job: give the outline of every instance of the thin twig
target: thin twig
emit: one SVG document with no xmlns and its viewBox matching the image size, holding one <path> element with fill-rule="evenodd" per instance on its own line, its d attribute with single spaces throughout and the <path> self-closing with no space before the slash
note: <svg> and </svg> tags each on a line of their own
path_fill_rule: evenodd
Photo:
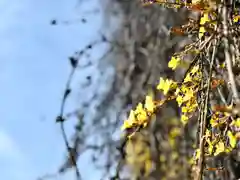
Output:
<svg viewBox="0 0 240 180">
<path fill-rule="evenodd" d="M 216 41 L 215 39 L 215 44 L 214 43 L 213 49 L 210 66 L 208 82 L 207 83 L 207 88 L 205 96 L 205 101 L 203 115 L 201 123 L 200 136 L 201 137 L 200 144 L 200 155 L 199 162 L 198 167 L 199 165 L 199 170 L 197 180 L 202 180 L 203 169 L 204 163 L 204 155 L 205 155 L 204 151 L 205 139 L 206 125 L 207 116 L 209 101 L 210 88 L 212 76 L 213 65 L 215 57 L 216 51 L 216 45 L 215 47 Z"/>
</svg>

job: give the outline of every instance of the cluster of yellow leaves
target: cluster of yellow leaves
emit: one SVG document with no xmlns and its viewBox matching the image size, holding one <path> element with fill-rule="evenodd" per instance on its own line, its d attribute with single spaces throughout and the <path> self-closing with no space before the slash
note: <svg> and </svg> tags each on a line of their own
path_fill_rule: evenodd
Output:
<svg viewBox="0 0 240 180">
<path fill-rule="evenodd" d="M 170 79 L 165 79 L 161 77 L 158 85 L 157 88 L 160 91 L 166 96 L 168 95 L 171 90 L 172 94 L 172 98 L 173 96 L 176 100 L 179 106 L 182 110 L 182 115 L 181 119 L 184 124 L 186 124 L 191 114 L 195 111 L 196 111 L 197 105 L 197 98 L 196 94 L 199 88 L 202 76 L 200 71 L 199 70 L 199 66 L 194 66 L 191 70 L 186 76 L 183 83 L 180 84 Z M 141 103 L 138 104 L 135 110 L 131 110 L 130 113 L 129 117 L 124 123 L 122 127 L 122 129 L 127 129 L 135 127 L 146 127 L 149 122 L 150 117 L 154 114 L 155 109 L 163 104 L 164 100 L 160 101 L 154 101 L 152 97 L 150 96 L 146 96 L 145 103 L 144 105 Z"/>
<path fill-rule="evenodd" d="M 207 130 L 205 135 L 208 148 L 207 154 L 210 155 L 217 155 L 222 152 L 229 152 L 236 147 L 238 138 L 238 133 L 233 133 L 232 131 L 228 130 L 226 134 L 227 138 L 227 139 L 223 137 L 225 137 L 225 133 L 222 134 L 222 138 L 220 133 L 216 134 L 215 134 L 212 132 L 208 130 Z M 228 120 L 231 119 L 231 114 L 227 112 L 223 112 L 217 111 L 215 112 L 213 112 L 213 113 L 210 120 L 211 127 L 215 129 L 222 128 L 224 128 L 225 129 L 228 124 Z M 232 121 L 230 125 L 231 126 L 236 126 L 237 128 L 240 127 L 240 120 L 238 117 L 237 119 Z M 230 109 L 230 107 L 226 107 L 226 109 Z"/>
<path fill-rule="evenodd" d="M 240 21 L 240 15 L 238 10 L 235 10 L 233 17 L 233 22 L 239 25 Z"/>
<path fill-rule="evenodd" d="M 215 13 L 213 12 L 204 12 L 201 17 L 200 21 L 199 36 L 200 40 L 203 37 L 206 32 L 210 33 L 207 29 L 208 26 L 208 29 L 214 29 L 216 25 L 216 17 L 217 17 Z"/>
<path fill-rule="evenodd" d="M 238 140 L 239 142 L 240 136 L 240 132 L 238 131 L 234 133 L 236 134 L 234 134 L 230 131 L 228 131 L 227 136 L 228 134 L 229 142 L 232 148 L 235 148 L 237 145 Z M 234 127 L 238 129 L 240 129 L 240 118 L 236 118 L 238 119 L 232 121 L 230 125 L 230 126 Z"/>
<path fill-rule="evenodd" d="M 213 113 L 210 120 L 210 123 L 212 127 L 216 128 L 222 126 L 225 122 L 226 124 L 227 119 L 229 118 L 229 114 L 225 112 L 224 113 L 217 111 Z"/>
<path fill-rule="evenodd" d="M 141 103 L 138 104 L 135 110 L 131 110 L 130 113 L 128 120 L 125 121 L 122 127 L 122 129 L 127 129 L 137 127 L 146 127 L 148 123 L 148 119 L 152 116 L 156 107 L 156 103 L 154 102 L 152 97 L 150 96 L 146 96 L 145 103 L 144 105 Z"/>
<path fill-rule="evenodd" d="M 237 127 L 238 128 L 240 128 L 240 118 L 235 119 L 237 120 L 232 121 L 231 125 L 233 125 Z"/>
<path fill-rule="evenodd" d="M 122 129 L 126 129 L 140 127 L 146 127 L 155 113 L 157 109 L 161 107 L 161 105 L 171 99 L 175 99 L 181 111 L 181 121 L 183 125 L 187 124 L 198 107 L 198 98 L 197 94 L 201 89 L 199 88 L 206 88 L 200 86 L 203 78 L 203 75 L 199 65 L 193 65 L 181 83 L 174 81 L 175 80 L 160 77 L 160 81 L 156 88 L 164 94 L 166 98 L 161 100 L 156 100 L 150 95 L 146 96 L 145 103 L 139 103 L 135 110 L 131 110 L 129 117 L 123 124 Z M 210 127 L 204 135 L 206 141 L 204 147 L 204 155 L 213 155 L 215 156 L 222 152 L 230 152 L 236 147 L 240 138 L 240 132 L 235 132 L 225 127 L 230 126 L 234 126 L 240 129 L 240 118 L 233 119 L 228 111 L 224 112 L 212 109 L 213 110 L 210 119 Z M 210 34 L 216 28 L 216 14 L 212 11 L 202 10 L 205 7 L 195 6 L 195 8 L 201 9 L 201 15 L 199 25 L 197 25 L 196 33 L 201 40 L 206 34 Z M 135 156 L 134 160 L 129 159 L 129 164 L 136 166 L 144 163 L 144 168 L 148 173 L 152 167 L 152 163 L 150 157 L 150 153 L 146 153 L 142 156 L 137 155 L 143 151 L 138 148 L 141 147 L 147 147 L 142 144 L 130 143 L 127 147 L 131 147 Z M 174 70 L 180 67 L 184 63 L 183 56 L 189 53 L 183 52 L 178 54 L 174 54 L 171 58 L 167 66 L 173 70 Z M 177 127 L 169 128 L 168 139 L 168 143 L 173 150 L 176 149 L 177 136 L 181 136 L 181 128 Z M 185 1 L 176 1 L 176 4 L 168 4 L 164 1 L 156 0 L 160 4 L 164 4 L 176 8 L 180 8 Z M 219 85 L 224 83 L 222 79 L 217 79 L 212 77 L 211 88 L 215 88 Z M 195 158 L 191 158 L 189 162 L 192 164 L 198 160 L 201 154 L 200 150 L 198 147 L 195 152 Z M 166 163 L 170 160 L 162 155 L 159 158 L 165 168 L 167 169 Z M 240 23 L 240 15 L 236 14 L 232 18 L 234 23 Z M 215 67 L 221 70 L 225 69 L 225 63 L 222 63 Z M 180 155 L 173 151 L 173 159 L 177 159 Z M 230 111 L 233 107 L 226 107 L 226 109 Z M 218 133 L 214 133 L 214 129 L 219 129 Z M 193 4 L 197 5 L 198 1 L 192 1 Z M 200 53 L 200 51 L 195 51 L 194 54 Z M 231 122 L 229 125 L 229 119 L 231 116 Z"/>
<path fill-rule="evenodd" d="M 162 91 L 164 95 L 167 95 L 170 89 L 176 89 L 177 87 L 177 82 L 174 81 L 170 79 L 163 79 L 161 76 L 160 79 L 159 83 L 157 87 L 158 90 Z"/>
<path fill-rule="evenodd" d="M 240 15 L 237 15 L 233 16 L 233 22 L 238 23 L 240 20 Z"/>
<path fill-rule="evenodd" d="M 153 114 L 156 109 L 170 98 L 171 99 L 175 99 L 181 109 L 181 120 L 184 125 L 186 124 L 197 109 L 198 105 L 197 98 L 197 94 L 200 89 L 200 84 L 203 77 L 198 65 L 195 65 L 186 75 L 182 83 L 175 82 L 174 80 L 161 78 L 157 87 L 157 89 L 163 93 L 167 97 L 165 100 L 157 101 L 149 100 L 152 108 L 146 108 L 146 102 L 144 108 L 145 113 L 142 119 L 137 115 L 136 110 L 130 113 L 129 119 L 134 119 L 136 124 L 140 124 L 145 127 L 149 121 L 146 117 Z M 224 112 L 212 109 L 213 111 L 210 118 L 210 129 L 207 129 L 205 134 L 206 144 L 204 154 L 213 155 L 217 155 L 222 152 L 229 152 L 237 146 L 240 138 L 240 131 L 234 132 L 234 130 L 229 130 L 229 126 L 234 126 L 239 129 L 240 129 L 240 118 L 234 119 L 229 112 L 233 107 L 226 107 L 227 111 Z M 217 16 L 212 7 L 216 6 L 216 2 L 212 0 L 210 1 L 200 0 L 193 0 L 191 8 L 195 8 L 201 12 L 201 16 L 199 24 L 196 25 L 197 29 L 193 26 L 188 26 L 184 25 L 179 28 L 174 29 L 174 33 L 184 34 L 189 27 L 194 27 L 200 40 L 206 35 L 210 35 L 215 29 Z M 183 55 L 188 54 L 184 51 L 183 54 L 174 54 L 168 64 L 168 67 L 174 70 L 180 66 L 184 62 L 182 59 Z M 172 148 L 174 148 L 176 138 L 180 133 L 180 129 L 174 128 L 170 130 L 169 137 L 169 142 Z M 168 4 L 167 1 L 156 0 L 160 4 L 164 4 L 167 6 L 175 8 L 181 8 L 184 3 L 186 8 L 191 6 L 185 1 L 175 1 L 177 4 Z M 224 81 L 212 77 L 211 88 L 215 88 L 219 85 L 224 83 Z M 235 25 L 240 23 L 240 16 L 238 12 L 231 18 Z M 195 160 L 192 158 L 190 159 L 191 163 L 198 160 L 201 154 L 200 149 L 196 149 L 195 154 Z M 216 66 L 217 69 L 221 70 L 225 69 L 225 62 Z M 161 156 L 160 161 L 165 163 L 166 158 Z M 214 134 L 214 129 L 220 129 L 217 134 Z M 210 8 L 204 8 L 207 4 Z M 132 127 L 131 125 L 124 127 Z M 195 54 L 200 53 L 196 51 Z M 229 118 L 231 122 L 229 125 Z M 214 5 L 210 5 L 211 2 Z M 134 118 L 130 118 L 134 116 Z"/>
<path fill-rule="evenodd" d="M 168 8 L 172 8 L 176 9 L 181 8 L 187 8 L 193 11 L 200 11 L 201 13 L 201 17 L 199 25 L 198 37 L 201 39 L 205 34 L 206 32 L 210 33 L 209 29 L 213 30 L 216 25 L 216 16 L 217 18 L 216 12 L 216 8 L 219 1 L 215 0 L 192 0 L 190 4 L 189 1 L 185 0 L 177 0 L 174 2 L 163 0 L 156 0 L 154 1 L 150 0 L 146 0 L 145 2 L 144 0 L 144 5 L 149 5 L 154 3 L 157 4 L 161 5 Z M 232 19 L 234 23 L 240 23 L 240 16 L 238 12 L 237 12 L 233 15 Z M 185 29 L 181 30 L 181 28 L 173 28 L 175 33 L 180 34 L 184 34 Z"/>
<path fill-rule="evenodd" d="M 198 65 L 197 65 L 192 68 L 192 69 L 186 76 L 181 86 L 178 88 L 177 89 L 175 93 L 176 97 L 177 97 L 176 100 L 178 104 L 181 109 L 182 113 L 181 120 L 183 124 L 186 124 L 191 116 L 192 113 L 195 112 L 198 106 L 197 101 L 197 93 L 200 87 L 200 84 L 202 76 Z"/>
<path fill-rule="evenodd" d="M 131 110 L 129 117 L 124 123 L 122 129 L 126 129 L 140 127 L 146 127 L 150 120 L 152 115 L 154 115 L 156 109 L 160 107 L 164 103 L 168 100 L 175 99 L 181 109 L 182 114 L 181 119 L 182 123 L 185 125 L 197 109 L 198 105 L 197 98 L 197 94 L 200 89 L 200 84 L 202 80 L 202 73 L 198 65 L 194 65 L 191 69 L 186 75 L 182 83 L 178 83 L 171 79 L 165 79 L 161 77 L 158 86 L 157 84 L 157 89 L 163 93 L 167 98 L 159 101 L 153 99 L 152 96 L 146 96 L 145 104 L 139 103 L 135 110 Z M 199 35 L 200 40 L 204 36 L 206 32 L 210 33 L 208 29 L 215 29 L 216 25 L 216 15 L 213 11 L 203 10 L 201 13 L 201 17 L 199 25 Z M 226 117 L 227 119 L 229 115 L 225 113 L 224 118 L 220 118 L 218 112 L 212 113 L 211 122 L 211 127 L 218 127 L 225 123 Z M 174 54 L 168 64 L 168 67 L 174 70 L 180 66 L 182 62 L 182 55 Z M 218 147 L 215 153 L 218 153 L 224 150 L 224 142 L 220 141 L 214 144 L 210 141 L 206 141 L 208 142 L 209 152 L 211 154 L 214 147 Z M 228 135 L 231 148 L 235 147 L 237 141 L 235 136 L 228 130 L 227 136 Z M 211 83 L 211 87 L 214 88 L 223 83 L 222 80 L 214 79 L 214 77 Z M 180 7 L 183 3 L 187 6 L 190 6 L 184 1 L 176 1 L 174 8 Z M 200 1 L 192 1 L 192 5 L 197 5 L 206 6 L 206 2 L 201 4 Z M 240 16 L 237 14 L 233 16 L 233 22 L 239 22 Z M 166 1 L 157 0 L 156 3 L 162 4 L 169 5 Z M 225 64 L 221 64 L 219 68 L 221 69 L 225 68 Z"/>
<path fill-rule="evenodd" d="M 200 40 L 204 35 L 204 34 L 206 31 L 206 29 L 204 25 L 208 22 L 210 21 L 209 16 L 209 14 L 208 13 L 204 13 L 201 18 L 200 21 L 199 36 Z"/>
<path fill-rule="evenodd" d="M 199 38 L 201 39 L 204 35 L 206 32 L 210 33 L 209 30 L 210 29 L 215 29 L 216 25 L 216 21 L 217 17 L 216 13 L 213 11 L 203 11 L 200 21 L 199 34 Z M 238 23 L 239 25 L 240 21 L 240 16 L 238 11 L 234 16 L 233 14 L 232 20 L 234 23 Z M 206 28 L 207 27 L 209 28 Z"/>
<path fill-rule="evenodd" d="M 152 98 L 152 96 L 146 96 L 145 103 L 144 105 L 141 103 L 138 104 L 135 110 L 131 110 L 129 117 L 123 124 L 122 129 L 127 129 L 139 127 L 145 127 L 148 125 L 149 121 L 157 108 L 160 108 L 162 104 L 169 100 L 175 99 L 181 109 L 182 114 L 181 119 L 184 126 L 192 116 L 197 109 L 198 105 L 197 98 L 197 94 L 200 89 L 200 84 L 202 80 L 202 73 L 200 69 L 199 65 L 194 65 L 189 71 L 186 75 L 182 83 L 175 82 L 171 79 L 165 79 L 161 77 L 158 86 L 157 84 L 157 89 L 163 93 L 166 97 L 165 99 L 157 101 Z M 179 60 L 178 57 L 173 57 L 168 64 L 171 69 L 172 67 L 177 68 Z M 214 79 L 212 81 L 212 88 L 216 87 L 223 82 L 222 80 Z"/>
</svg>

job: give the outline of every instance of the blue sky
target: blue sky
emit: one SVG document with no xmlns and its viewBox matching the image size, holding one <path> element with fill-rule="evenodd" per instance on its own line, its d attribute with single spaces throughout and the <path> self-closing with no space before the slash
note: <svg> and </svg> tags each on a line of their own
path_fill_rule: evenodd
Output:
<svg viewBox="0 0 240 180">
<path fill-rule="evenodd" d="M 0 91 L 0 112 L 1 116 L 0 125 L 0 169 L 1 179 L 10 180 L 33 180 L 42 175 L 53 172 L 58 168 L 64 158 L 64 148 L 62 139 L 58 125 L 53 121 L 58 113 L 61 99 L 65 84 L 70 70 L 69 63 L 67 58 L 77 50 L 82 48 L 97 37 L 97 31 L 101 25 L 101 15 L 96 16 L 92 15 L 86 16 L 90 23 L 84 24 L 77 23 L 67 26 L 63 25 L 55 26 L 50 26 L 49 21 L 54 18 L 65 20 L 73 20 L 80 16 L 83 11 L 93 9 L 98 6 L 97 1 L 91 0 L 84 4 L 82 8 L 77 7 L 77 0 L 43 0 L 39 1 L 27 0 L 0 0 L 0 82 L 1 86 Z M 91 166 L 85 166 L 91 161 L 86 157 L 80 160 L 80 169 L 85 180 L 96 180 L 96 174 L 92 172 Z M 68 104 L 68 110 L 74 110 L 77 101 L 73 98 L 80 98 L 77 92 L 71 97 L 71 101 Z M 80 75 L 83 79 L 87 75 L 85 71 Z M 70 180 L 71 175 L 67 174 L 66 179 Z M 94 56 L 98 56 L 98 51 L 96 51 Z M 69 127 L 68 132 L 72 130 Z"/>
</svg>

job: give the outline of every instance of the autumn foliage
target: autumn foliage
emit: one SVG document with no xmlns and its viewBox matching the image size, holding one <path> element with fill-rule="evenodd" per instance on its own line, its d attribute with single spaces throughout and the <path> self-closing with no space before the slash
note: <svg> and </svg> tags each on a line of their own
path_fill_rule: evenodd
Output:
<svg viewBox="0 0 240 180">
<path fill-rule="evenodd" d="M 124 121 L 122 129 L 128 132 L 129 142 L 134 137 L 136 133 L 147 127 L 151 121 L 157 121 L 155 114 L 167 103 L 175 101 L 180 111 L 179 123 L 176 128 L 172 128 L 169 132 L 170 140 L 175 139 L 181 133 L 181 129 L 191 122 L 192 118 L 197 118 L 196 124 L 195 139 L 196 142 L 194 146 L 195 152 L 189 160 L 193 177 L 198 180 L 202 179 L 205 171 L 217 171 L 220 169 L 224 171 L 228 171 L 224 165 L 217 168 L 209 167 L 206 162 L 208 157 L 216 157 L 221 154 L 228 154 L 239 149 L 240 129 L 240 108 L 238 70 L 240 64 L 239 57 L 240 59 L 239 48 L 240 42 L 239 38 L 240 32 L 239 24 L 240 20 L 239 9 L 236 2 L 228 3 L 231 1 L 207 1 L 203 0 L 195 1 L 178 1 L 172 2 L 156 0 L 152 1 L 144 2 L 144 5 L 158 4 L 170 8 L 185 8 L 191 11 L 199 13 L 199 19 L 195 19 L 189 18 L 187 23 L 181 26 L 171 28 L 169 33 L 180 36 L 187 36 L 193 41 L 180 52 L 173 54 L 167 66 L 174 71 L 178 69 L 185 69 L 185 74 L 181 81 L 177 81 L 173 79 L 160 77 L 156 90 L 162 93 L 162 99 L 157 99 L 151 94 L 146 95 L 145 102 L 139 103 L 135 109 L 131 110 L 128 119 Z M 224 176 L 226 180 L 237 176 L 233 171 Z M 190 62 L 186 57 L 190 55 L 192 58 Z M 159 157 L 164 164 L 164 157 Z M 149 162 L 145 166 L 149 168 Z"/>
</svg>

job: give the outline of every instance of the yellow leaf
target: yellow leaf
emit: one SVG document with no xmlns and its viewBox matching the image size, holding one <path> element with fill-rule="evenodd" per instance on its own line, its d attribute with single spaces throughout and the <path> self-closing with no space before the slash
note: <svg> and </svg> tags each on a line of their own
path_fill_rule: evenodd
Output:
<svg viewBox="0 0 240 180">
<path fill-rule="evenodd" d="M 155 108 L 155 105 L 151 96 L 146 96 L 145 103 L 145 108 L 146 108 L 148 112 L 153 113 Z"/>
<path fill-rule="evenodd" d="M 208 13 L 204 13 L 200 20 L 200 25 L 202 25 L 199 29 L 199 38 L 201 39 L 206 31 L 206 30 L 204 26 L 206 23 L 210 21 L 209 14 Z"/>
<path fill-rule="evenodd" d="M 188 111 L 188 107 L 184 106 L 183 105 L 182 110 L 183 113 L 187 113 Z"/>
<path fill-rule="evenodd" d="M 208 142 L 208 152 L 211 156 L 213 151 L 213 146 L 211 142 L 210 143 L 209 138 L 207 142 Z"/>
<path fill-rule="evenodd" d="M 182 106 L 183 101 L 183 97 L 179 95 L 178 95 L 176 99 L 177 102 L 180 108 L 181 104 Z"/>
<path fill-rule="evenodd" d="M 233 22 L 237 23 L 240 19 L 240 15 L 236 15 L 235 17 L 234 15 Z"/>
<path fill-rule="evenodd" d="M 135 116 L 137 116 L 137 119 L 139 123 L 139 125 L 143 125 L 146 126 L 147 125 L 145 121 L 147 120 L 147 114 L 144 110 L 142 113 L 139 113 Z"/>
<path fill-rule="evenodd" d="M 216 146 L 216 150 L 214 154 L 214 155 L 218 155 L 220 153 L 225 151 L 225 147 L 223 142 L 221 140 Z"/>
<path fill-rule="evenodd" d="M 199 39 L 201 39 L 206 31 L 205 28 L 206 27 L 200 27 L 199 30 Z"/>
<path fill-rule="evenodd" d="M 184 80 L 184 82 L 192 82 L 196 80 L 193 80 L 193 77 L 197 75 L 199 75 L 200 71 L 199 70 L 199 65 L 195 65 L 197 66 L 194 66 L 191 70 L 186 76 Z"/>
<path fill-rule="evenodd" d="M 189 88 L 186 90 L 186 93 L 183 99 L 183 102 L 185 102 L 189 100 L 194 97 L 194 93 L 193 89 Z"/>
<path fill-rule="evenodd" d="M 208 13 L 204 13 L 200 20 L 200 25 L 204 25 L 205 23 L 210 21 L 209 16 L 209 14 Z"/>
<path fill-rule="evenodd" d="M 181 121 L 184 125 L 188 122 L 189 118 L 190 117 L 188 117 L 184 114 L 182 115 L 181 116 Z"/>
<path fill-rule="evenodd" d="M 172 84 L 175 83 L 171 80 L 168 79 L 164 80 L 161 76 L 160 81 L 157 87 L 158 90 L 162 90 L 164 95 L 166 95 L 170 89 Z"/>
<path fill-rule="evenodd" d="M 142 103 L 139 103 L 137 106 L 135 111 L 134 112 L 135 115 L 137 120 L 137 124 L 139 125 L 143 125 L 145 127 L 147 125 L 147 121 L 145 121 L 149 118 L 148 117 L 147 113 L 143 107 Z"/>
<path fill-rule="evenodd" d="M 196 73 L 199 72 L 199 65 L 197 65 L 193 67 L 191 71 L 194 75 Z"/>
<path fill-rule="evenodd" d="M 123 130 L 130 128 L 134 125 L 135 122 L 136 124 L 135 114 L 134 116 L 134 111 L 132 110 L 131 109 L 129 117 L 126 121 L 125 119 L 123 126 L 120 128 Z"/>
<path fill-rule="evenodd" d="M 173 69 L 174 71 L 179 65 L 181 60 L 179 56 L 174 57 L 176 56 L 172 56 L 172 57 L 168 64 L 168 67 Z"/>
<path fill-rule="evenodd" d="M 218 66 L 223 69 L 226 67 L 225 61 L 224 63 L 222 63 Z"/>
<path fill-rule="evenodd" d="M 236 137 L 233 135 L 231 131 L 228 131 L 227 133 L 229 140 L 230 146 L 233 148 L 235 148 L 237 141 Z"/>
<path fill-rule="evenodd" d="M 237 120 L 232 121 L 231 125 L 236 126 L 238 128 L 240 128 L 240 118 L 235 119 Z"/>
<path fill-rule="evenodd" d="M 133 112 L 136 114 L 140 114 L 144 112 L 144 109 L 142 103 L 138 103 L 138 104 L 135 111 Z"/>
</svg>

